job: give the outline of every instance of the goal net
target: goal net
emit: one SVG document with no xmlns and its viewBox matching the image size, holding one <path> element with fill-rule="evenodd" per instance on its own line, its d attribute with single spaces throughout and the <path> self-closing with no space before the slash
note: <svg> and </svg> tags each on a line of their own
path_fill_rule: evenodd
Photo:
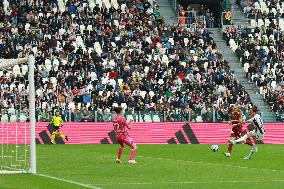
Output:
<svg viewBox="0 0 284 189">
<path fill-rule="evenodd" d="M 1 161 L 0 170 L 0 174 L 29 173 L 36 173 L 36 165 L 35 142 L 35 103 L 34 80 L 34 68 L 35 60 L 33 55 L 31 55 L 27 58 L 17 59 L 0 59 L 0 69 L 1 85 L 7 84 L 6 80 L 13 75 L 19 75 L 23 74 L 23 69 L 28 67 L 28 75 L 29 73 L 28 81 L 24 85 L 28 83 L 28 87 L 26 89 L 29 93 L 18 94 L 14 91 L 12 86 L 16 85 L 19 86 L 19 83 L 16 84 L 10 81 L 9 86 L 4 89 L 2 85 L 2 90 L 8 90 L 11 97 L 15 103 L 11 103 L 9 98 L 5 98 L 5 94 L 1 93 L 1 100 L 2 102 L 0 118 L 1 122 L 0 127 L 0 163 Z"/>
<path fill-rule="evenodd" d="M 29 125 L 27 122 L 1 122 L 0 134 L 1 136 L 1 168 L 0 173 L 25 173 L 29 172 L 30 166 L 30 161 L 29 163 L 30 157 Z"/>
</svg>

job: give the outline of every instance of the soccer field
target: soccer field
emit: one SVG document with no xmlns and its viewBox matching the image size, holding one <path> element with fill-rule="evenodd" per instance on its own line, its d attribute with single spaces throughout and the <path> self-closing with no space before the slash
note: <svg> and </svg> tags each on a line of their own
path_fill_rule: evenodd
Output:
<svg viewBox="0 0 284 189">
<path fill-rule="evenodd" d="M 191 188 L 200 189 L 236 189 L 246 188 L 255 189 L 277 189 L 284 188 L 284 145 L 258 145 L 259 149 L 252 160 L 243 160 L 249 151 L 249 147 L 245 145 L 237 145 L 233 150 L 233 157 L 227 158 L 221 153 L 227 149 L 226 145 L 220 146 L 220 151 L 215 153 L 211 152 L 209 145 L 138 145 L 137 158 L 138 164 L 129 165 L 127 162 L 129 156 L 130 150 L 126 147 L 123 157 L 123 164 L 118 164 L 114 163 L 118 145 L 37 145 L 37 157 L 38 175 L 25 174 L 13 175 L 0 175 L 0 189 L 49 189 L 53 188 L 68 189 L 90 188 L 97 189 L 111 189 L 115 188 L 132 189 L 169 189 L 174 188 L 187 189 Z"/>
</svg>

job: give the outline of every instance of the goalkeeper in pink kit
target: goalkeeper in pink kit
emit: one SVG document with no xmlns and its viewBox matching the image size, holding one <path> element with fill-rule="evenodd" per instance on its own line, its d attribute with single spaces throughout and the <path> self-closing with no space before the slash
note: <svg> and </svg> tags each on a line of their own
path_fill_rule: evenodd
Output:
<svg viewBox="0 0 284 189">
<path fill-rule="evenodd" d="M 127 133 L 127 129 L 131 129 L 131 126 L 132 122 L 128 123 L 126 119 L 122 117 L 122 109 L 121 107 L 117 107 L 113 109 L 116 113 L 115 117 L 113 119 L 113 124 L 114 130 L 116 134 L 116 139 L 120 145 L 120 147 L 118 151 L 116 162 L 119 163 L 121 163 L 121 156 L 123 152 L 125 144 L 129 146 L 131 149 L 130 158 L 128 162 L 132 164 L 137 163 L 134 159 L 134 158 L 136 154 L 137 146 Z"/>
</svg>

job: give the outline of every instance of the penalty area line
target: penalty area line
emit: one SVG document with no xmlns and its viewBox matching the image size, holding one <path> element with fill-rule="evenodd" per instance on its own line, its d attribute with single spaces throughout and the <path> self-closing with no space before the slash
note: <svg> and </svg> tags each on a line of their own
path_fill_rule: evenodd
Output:
<svg viewBox="0 0 284 189">
<path fill-rule="evenodd" d="M 111 183 L 106 183 L 98 184 L 96 185 L 103 186 L 120 185 L 146 185 L 163 184 L 208 184 L 225 183 L 263 183 L 280 182 L 284 182 L 284 180 L 261 180 L 257 181 L 241 180 L 227 180 L 229 181 L 223 180 L 225 181 L 185 181 L 167 182 L 136 182 L 138 183 L 132 182 L 128 182 L 130 183 L 125 182 Z"/>
<path fill-rule="evenodd" d="M 215 163 L 199 161 L 193 161 L 187 160 L 175 159 L 163 158 L 159 157 L 143 156 L 136 156 L 140 158 L 150 159 L 154 159 L 168 161 L 172 161 L 184 163 L 193 164 L 198 164 L 212 166 L 233 167 L 231 168 L 234 168 L 247 169 L 259 171 L 268 171 L 273 172 L 284 173 L 284 170 L 265 169 L 261 168 L 249 167 L 236 165 L 228 164 Z M 103 157 L 111 157 L 115 158 L 115 156 L 111 155 L 107 155 Z M 246 160 L 245 160 L 243 161 L 248 161 Z"/>
<path fill-rule="evenodd" d="M 248 169 L 260 171 L 268 171 L 275 172 L 284 173 L 284 170 L 265 169 L 259 168 L 250 167 L 242 166 L 227 164 L 214 163 L 199 161 L 182 160 L 178 159 L 172 159 L 156 157 L 144 156 L 136 156 L 139 157 L 149 159 L 156 159 L 168 161 L 173 161 L 185 163 L 194 164 L 199 164 L 203 165 L 216 166 L 231 167 L 243 169 Z"/>
<path fill-rule="evenodd" d="M 92 189 L 103 189 L 99 187 L 93 185 L 85 184 L 78 182 L 70 180 L 65 179 L 52 176 L 43 174 L 35 174 L 35 175 L 48 178 L 55 180 L 61 181 L 72 184 L 77 185 L 81 187 Z"/>
</svg>

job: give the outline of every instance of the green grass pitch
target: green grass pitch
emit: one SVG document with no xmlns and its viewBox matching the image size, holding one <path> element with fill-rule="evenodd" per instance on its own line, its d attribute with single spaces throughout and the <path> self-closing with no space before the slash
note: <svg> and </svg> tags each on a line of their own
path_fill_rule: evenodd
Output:
<svg viewBox="0 0 284 189">
<path fill-rule="evenodd" d="M 127 162 L 130 152 L 129 148 L 126 148 L 123 155 L 123 164 L 118 164 L 114 163 L 118 147 L 118 145 L 37 145 L 37 163 L 38 173 L 53 177 L 53 178 L 36 175 L 27 174 L 9 175 L 0 175 L 0 188 L 3 189 L 80 189 L 88 188 L 99 189 L 114 189 L 118 188 L 127 189 L 221 189 L 240 189 L 244 188 L 255 189 L 279 189 L 284 188 L 284 145 L 258 145 L 259 150 L 251 160 L 243 160 L 250 150 L 249 146 L 243 145 L 234 146 L 232 158 L 227 158 L 221 153 L 227 150 L 227 145 L 220 145 L 220 151 L 215 153 L 210 150 L 210 145 L 138 145 L 136 161 L 139 163 L 131 166 Z"/>
</svg>

